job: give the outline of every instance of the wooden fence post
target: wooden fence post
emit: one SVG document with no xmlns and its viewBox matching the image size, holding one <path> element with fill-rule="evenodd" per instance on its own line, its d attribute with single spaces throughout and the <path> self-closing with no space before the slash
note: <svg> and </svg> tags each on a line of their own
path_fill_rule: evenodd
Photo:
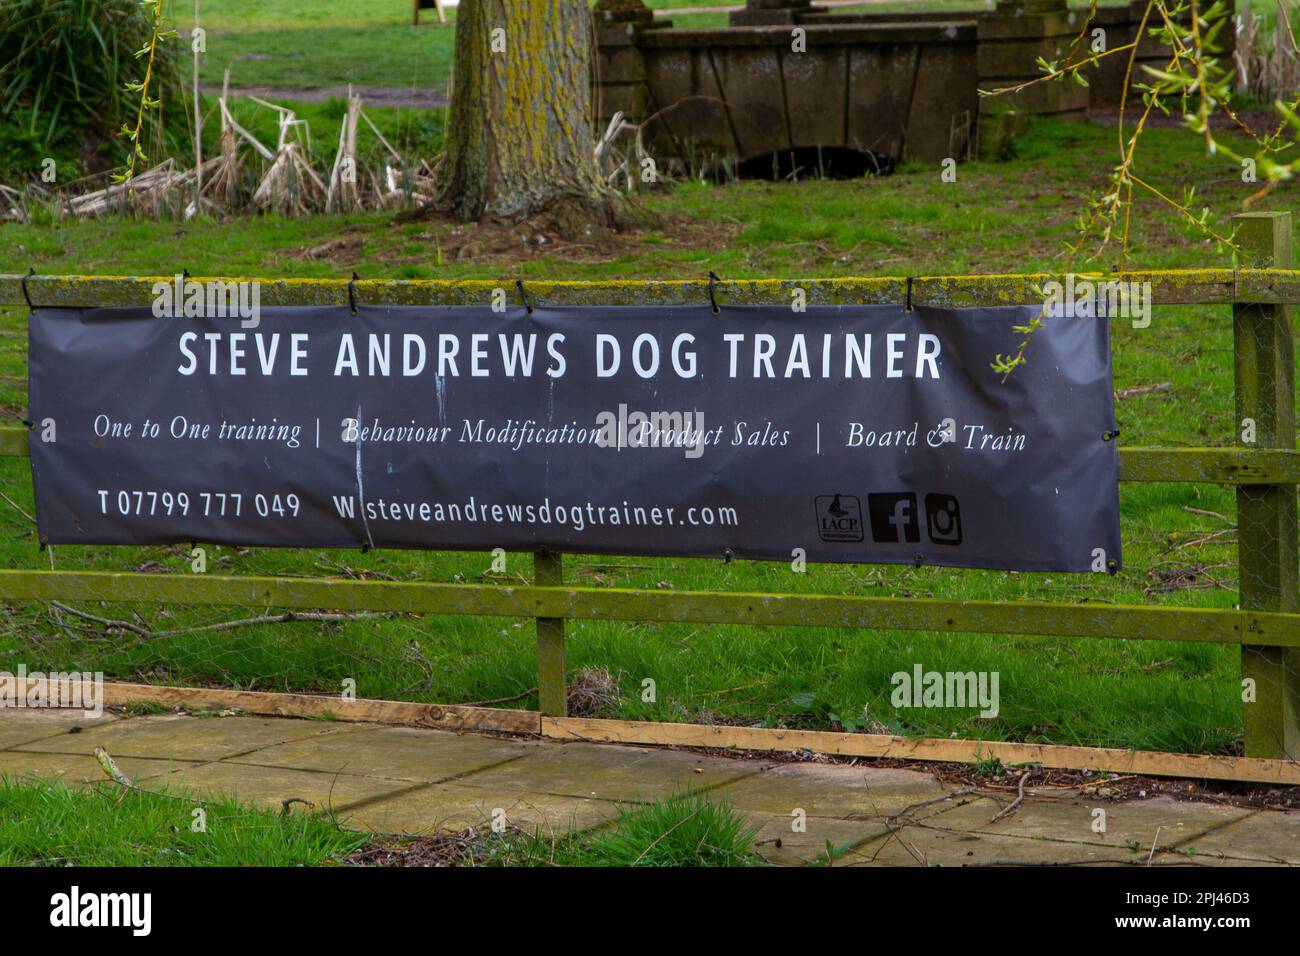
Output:
<svg viewBox="0 0 1300 956">
<path fill-rule="evenodd" d="M 1238 303 L 1234 305 L 1236 428 L 1238 441 L 1256 448 L 1296 448 L 1293 343 L 1289 306 L 1281 304 Z M 1238 528 L 1239 598 L 1242 609 L 1295 612 L 1300 604 L 1297 575 L 1297 489 L 1295 484 L 1242 485 L 1237 492 Z M 1243 644 L 1241 650 L 1241 678 L 1254 681 L 1255 700 L 1243 702 L 1245 754 L 1252 757 L 1300 759 L 1300 652 L 1275 646 Z M 1292 267 L 1292 226 L 1290 212 L 1241 214 L 1235 217 L 1238 241 L 1243 253 L 1240 268 Z"/>
<path fill-rule="evenodd" d="M 567 717 L 567 694 L 565 672 L 565 622 L 563 618 L 547 618 L 539 617 L 535 619 L 538 650 L 538 669 L 540 710 L 543 715 L 553 717 Z M 563 583 L 562 555 L 539 549 L 534 556 L 534 585 L 560 587 Z"/>
</svg>

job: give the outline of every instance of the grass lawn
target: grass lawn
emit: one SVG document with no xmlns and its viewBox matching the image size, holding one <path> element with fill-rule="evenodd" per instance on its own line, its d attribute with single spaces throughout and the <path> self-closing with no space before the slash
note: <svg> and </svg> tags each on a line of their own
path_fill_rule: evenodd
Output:
<svg viewBox="0 0 1300 956">
<path fill-rule="evenodd" d="M 1112 163 L 1114 131 L 1081 123 L 1035 122 L 1012 162 L 961 166 L 957 183 L 942 184 L 937 168 L 905 168 L 892 177 L 844 182 L 681 184 L 645 200 L 662 222 L 639 232 L 528 244 L 523 240 L 545 225 L 483 228 L 439 220 L 395 226 L 386 214 L 293 220 L 274 217 L 183 224 L 124 221 L 0 227 L 0 272 L 86 273 L 305 276 L 551 278 L 699 277 L 713 269 L 725 278 L 1002 272 L 1063 267 L 1055 255 L 1087 197 L 1099 190 Z M 602 715 L 655 720 L 707 720 L 804 727 L 885 727 L 901 733 L 1230 753 L 1240 732 L 1238 651 L 1210 645 L 973 635 L 591 622 L 569 624 L 569 667 L 607 667 L 621 681 L 621 699 Z M 449 702 L 490 700 L 525 693 L 536 684 L 531 621 L 403 616 L 326 625 L 299 622 L 159 638 L 106 636 L 101 626 L 34 605 L 10 605 L 0 618 L 0 667 L 98 669 L 115 678 L 332 693 L 352 677 L 361 696 Z M 881 566 L 815 566 L 801 576 L 779 563 L 569 557 L 568 579 L 595 586 L 790 591 L 976 599 L 1039 599 L 1229 607 L 1236 602 L 1235 540 L 1225 529 L 1235 513 L 1232 490 L 1207 485 L 1122 485 L 1125 571 L 1112 578 Z M 1118 416 L 1127 445 L 1226 445 L 1232 441 L 1232 334 L 1228 307 L 1156 308 L 1150 329 L 1113 324 L 1116 388 L 1169 384 L 1163 389 L 1118 399 Z M 492 581 L 489 556 L 480 553 L 287 551 L 217 548 L 209 551 L 209 570 L 216 573 L 384 576 L 396 579 Z M 0 502 L 0 559 L 5 567 L 131 569 L 188 574 L 187 548 L 58 547 L 43 553 L 36 549 L 27 461 L 0 459 L 0 479 L 13 504 Z M 1000 671 L 1002 710 L 991 722 L 970 711 L 891 708 L 889 676 L 920 661 L 929 670 Z M 1226 217 L 1248 191 L 1230 164 L 1207 160 L 1187 133 L 1152 129 L 1143 175 L 1164 189 L 1201 182 L 1200 202 Z M 1148 207 L 1135 216 L 1134 264 L 1153 267 L 1229 266 L 1229 257 L 1184 229 L 1174 216 Z M 0 318 L 0 408 L 16 417 L 25 407 L 25 315 L 11 309 Z M 86 610 L 162 630 L 241 617 L 230 610 L 119 606 Z M 1266 201 L 1273 209 L 1294 206 L 1297 189 L 1285 184 Z M 529 573 L 529 559 L 513 556 L 503 584 Z M 647 676 L 657 683 L 657 701 L 642 702 L 638 689 Z M 535 694 L 510 706 L 536 706 Z"/>
<path fill-rule="evenodd" d="M 0 866 L 68 866 L 85 867 L 126 866 L 315 866 L 339 862 L 366 842 L 367 836 L 344 830 L 328 818 L 302 813 L 285 814 L 254 808 L 230 799 L 208 800 L 202 805 L 206 815 L 201 832 L 193 829 L 198 803 L 186 799 L 138 791 L 127 792 L 114 785 L 73 789 L 62 783 L 0 776 Z"/>
<path fill-rule="evenodd" d="M 124 790 L 108 783 L 76 789 L 49 779 L 0 777 L 0 866 L 96 867 L 191 866 L 233 867 L 366 865 L 735 867 L 765 865 L 752 848 L 757 826 L 728 805 L 697 794 L 683 794 L 622 811 L 609 826 L 586 832 L 545 833 L 514 830 L 496 836 L 487 827 L 472 839 L 378 837 L 345 829 L 327 816 L 299 812 L 283 813 L 254 807 L 230 798 L 208 798 L 201 803 L 183 795 Z M 195 830 L 195 810 L 203 807 L 203 829 Z"/>
<path fill-rule="evenodd" d="M 754 839 L 760 827 L 725 803 L 719 803 L 702 794 L 680 794 L 664 800 L 636 807 L 620 807 L 617 818 L 606 828 L 557 836 L 546 834 L 513 834 L 486 842 L 476 862 L 494 866 L 723 867 L 761 866 L 766 864 L 753 850 Z"/>
<path fill-rule="evenodd" d="M 284 0 L 209 0 L 200 4 L 200 23 L 207 31 L 207 52 L 201 59 L 201 83 L 219 85 L 226 68 L 231 70 L 231 84 L 318 87 L 352 83 L 384 87 L 445 88 L 452 60 L 455 11 L 449 11 L 449 24 L 438 26 L 433 10 L 425 11 L 420 27 L 411 26 L 411 4 L 405 0 L 353 0 L 347 3 L 313 0 L 291 3 Z M 167 6 L 179 30 L 187 31 L 193 26 L 193 5 L 180 0 Z"/>
</svg>

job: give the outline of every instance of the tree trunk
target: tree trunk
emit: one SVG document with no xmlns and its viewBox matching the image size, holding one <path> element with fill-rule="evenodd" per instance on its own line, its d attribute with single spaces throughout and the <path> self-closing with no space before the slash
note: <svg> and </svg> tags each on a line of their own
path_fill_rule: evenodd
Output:
<svg viewBox="0 0 1300 956">
<path fill-rule="evenodd" d="M 454 214 L 464 219 L 514 221 L 561 207 L 573 207 L 610 222 L 615 218 L 615 199 L 600 180 L 593 155 L 594 142 L 589 120 L 592 25 L 587 0 L 463 0 L 457 12 L 455 61 L 447 138 L 449 179 L 443 198 Z"/>
</svg>

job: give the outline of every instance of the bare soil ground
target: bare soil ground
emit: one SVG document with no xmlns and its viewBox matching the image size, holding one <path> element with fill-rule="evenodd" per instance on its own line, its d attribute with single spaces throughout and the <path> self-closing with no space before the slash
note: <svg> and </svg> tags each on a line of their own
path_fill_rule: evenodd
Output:
<svg viewBox="0 0 1300 956">
<path fill-rule="evenodd" d="M 361 97 L 366 105 L 404 108 L 437 109 L 446 106 L 448 101 L 445 91 L 441 87 L 411 88 L 353 85 L 350 90 Z M 346 100 L 349 86 L 308 87 L 304 86 L 249 86 L 231 85 L 228 92 L 236 96 L 254 96 L 265 99 L 298 101 L 315 103 L 326 102 L 332 99 Z M 201 90 L 204 94 L 219 96 L 222 91 L 221 85 L 202 85 Z"/>
</svg>

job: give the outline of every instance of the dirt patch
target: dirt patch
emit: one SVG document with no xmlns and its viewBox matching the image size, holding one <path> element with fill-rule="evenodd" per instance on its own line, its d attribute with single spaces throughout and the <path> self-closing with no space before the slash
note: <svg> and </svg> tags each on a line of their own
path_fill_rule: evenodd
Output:
<svg viewBox="0 0 1300 956">
<path fill-rule="evenodd" d="M 568 220 L 542 216 L 514 224 L 490 222 L 467 223 L 421 210 L 420 220 L 431 227 L 413 237 L 408 234 L 400 238 L 403 245 L 414 239 L 426 243 L 428 252 L 414 257 L 406 252 L 378 249 L 369 257 L 392 264 L 477 263 L 498 269 L 540 258 L 557 259 L 582 264 L 598 264 L 627 255 L 645 253 L 649 239 L 656 251 L 719 249 L 733 242 L 744 227 L 740 224 L 703 222 L 682 216 L 663 216 L 650 225 L 615 229 L 596 223 L 577 224 Z M 375 232 L 368 236 L 374 242 L 383 242 L 385 233 Z"/>
<path fill-rule="evenodd" d="M 519 828 L 509 827 L 499 836 L 472 827 L 458 832 L 418 837 L 400 836 L 380 839 L 365 845 L 344 859 L 342 865 L 377 867 L 450 867 L 478 865 L 493 855 L 493 850 L 507 847 L 510 842 L 528 838 L 527 834 Z"/>
<path fill-rule="evenodd" d="M 1237 116 L 1246 127 L 1259 135 L 1267 135 L 1276 130 L 1280 122 L 1279 116 L 1270 109 L 1249 108 L 1238 111 Z M 1171 112 L 1168 116 L 1154 108 L 1147 119 L 1146 126 L 1150 128 L 1187 129 L 1181 115 Z M 1092 107 L 1087 112 L 1088 119 L 1100 126 L 1117 126 L 1119 113 L 1118 107 Z M 1237 124 L 1229 117 L 1220 111 L 1210 116 L 1210 127 L 1217 130 L 1238 129 Z M 1126 128 L 1132 128 L 1140 118 L 1143 107 L 1139 100 L 1128 105 L 1125 114 Z"/>
<path fill-rule="evenodd" d="M 447 106 L 448 100 L 445 90 L 437 87 L 427 88 L 401 88 L 352 85 L 352 92 L 361 97 L 364 105 L 420 109 L 439 109 Z M 283 100 L 317 103 L 326 102 L 332 99 L 347 100 L 348 86 L 316 87 L 292 86 L 232 86 L 228 88 L 232 96 L 253 96 L 273 102 Z M 217 97 L 222 94 L 221 85 L 201 85 L 201 92 Z"/>
<path fill-rule="evenodd" d="M 337 238 L 315 246 L 304 248 L 293 254 L 292 258 L 302 260 L 348 262 L 355 262 L 360 258 L 364 244 L 362 236 L 350 235 Z"/>
</svg>

